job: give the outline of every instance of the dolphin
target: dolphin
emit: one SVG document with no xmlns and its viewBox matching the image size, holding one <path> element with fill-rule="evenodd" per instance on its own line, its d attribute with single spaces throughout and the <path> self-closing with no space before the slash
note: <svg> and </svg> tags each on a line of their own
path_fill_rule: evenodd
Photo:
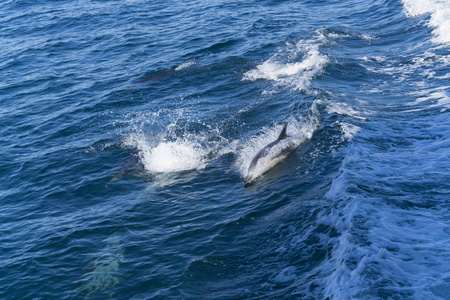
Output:
<svg viewBox="0 0 450 300">
<path fill-rule="evenodd" d="M 285 141 L 287 143 L 281 142 L 291 137 L 286 134 L 288 122 L 286 122 L 280 134 L 276 140 L 266 145 L 263 149 L 258 152 L 251 162 L 248 169 L 247 174 L 243 182 L 244 184 L 248 184 L 256 178 L 263 174 L 287 157 L 290 152 L 296 148 L 296 144 Z"/>
<path fill-rule="evenodd" d="M 159 71 L 155 73 L 150 76 L 146 77 L 145 78 L 138 81 L 138 83 L 144 83 L 153 82 L 165 79 L 165 78 L 169 77 L 174 74 L 177 70 L 176 66 L 175 68 L 163 70 Z"/>
<path fill-rule="evenodd" d="M 146 83 L 159 81 L 167 78 L 171 76 L 175 73 L 186 69 L 196 64 L 195 57 L 194 57 L 185 62 L 178 66 L 169 69 L 165 69 L 158 71 L 157 72 L 138 81 L 136 82 L 139 83 Z"/>
<path fill-rule="evenodd" d="M 105 185 L 105 188 L 108 188 L 110 184 L 111 184 L 122 179 L 131 175 L 137 176 L 142 170 L 143 168 L 142 164 L 140 164 L 139 156 L 139 152 L 138 151 L 134 151 L 125 159 L 123 159 L 120 163 L 117 171 L 113 173 L 113 178 L 111 178 L 109 182 Z"/>
</svg>

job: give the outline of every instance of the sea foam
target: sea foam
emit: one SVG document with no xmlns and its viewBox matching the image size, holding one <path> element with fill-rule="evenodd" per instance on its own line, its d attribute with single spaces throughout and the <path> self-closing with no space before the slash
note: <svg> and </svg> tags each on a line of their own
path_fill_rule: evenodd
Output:
<svg viewBox="0 0 450 300">
<path fill-rule="evenodd" d="M 206 157 L 213 146 L 209 145 L 207 140 L 208 138 L 206 133 L 197 133 L 189 132 L 175 121 L 166 126 L 155 121 L 157 125 L 149 126 L 153 128 L 152 132 L 148 132 L 142 128 L 142 125 L 136 127 L 135 131 L 127 135 L 124 142 L 125 146 L 135 148 L 139 151 L 140 161 L 148 172 L 153 173 L 170 173 L 191 170 L 199 170 L 204 168 L 207 162 Z M 154 113 L 151 118 L 160 118 L 159 113 Z"/>
<path fill-rule="evenodd" d="M 311 80 L 321 72 L 328 61 L 327 56 L 320 53 L 319 48 L 320 43 L 313 41 L 306 42 L 301 41 L 294 45 L 288 43 L 286 49 L 283 49 L 259 65 L 254 69 L 244 73 L 243 80 L 255 81 L 261 79 L 276 81 L 279 85 L 292 87 L 295 90 L 305 90 L 309 87 Z M 296 62 L 297 56 L 302 56 L 302 60 Z"/>
<path fill-rule="evenodd" d="M 448 282 L 449 266 L 442 263 L 449 254 L 448 245 L 450 239 L 448 221 L 448 216 L 441 212 L 448 209 L 445 196 L 448 191 L 448 185 L 445 176 L 448 172 L 448 153 L 443 145 L 448 145 L 448 116 L 443 114 L 430 116 L 417 117 L 410 123 L 391 131 L 387 127 L 379 132 L 380 126 L 373 130 L 360 131 L 364 140 L 371 140 L 370 144 L 357 142 L 350 144 L 339 176 L 334 179 L 325 197 L 334 204 L 330 215 L 325 215 L 320 222 L 326 223 L 330 221 L 340 234 L 333 243 L 333 249 L 330 253 L 330 259 L 315 271 L 323 275 L 316 283 L 323 288 L 323 298 L 342 298 L 363 299 L 390 294 L 393 298 L 435 299 L 445 298 L 448 293 Z M 397 146 L 403 136 L 415 136 L 408 145 Z M 419 190 L 426 190 L 424 194 L 419 194 Z M 383 148 L 387 143 L 391 148 Z M 414 193 L 421 196 L 410 197 Z"/>
<path fill-rule="evenodd" d="M 450 0 L 402 0 L 403 4 L 404 4 L 405 12 L 408 17 L 414 17 L 425 14 L 430 14 L 431 16 L 428 26 L 434 28 L 432 32 L 435 37 L 431 40 L 436 43 L 450 43 Z"/>
<path fill-rule="evenodd" d="M 414 106 L 421 104 L 426 104 L 425 108 L 414 109 L 409 111 L 416 111 L 436 107 L 441 108 L 441 113 L 450 109 L 450 96 L 448 91 L 450 87 L 446 86 L 435 89 L 429 89 L 431 90 L 426 89 L 420 92 L 414 94 L 423 94 L 412 102 L 407 105 Z"/>
<path fill-rule="evenodd" d="M 195 65 L 196 63 L 195 59 L 191 59 L 183 63 L 175 68 L 175 71 L 180 71 Z"/>
<path fill-rule="evenodd" d="M 156 147 L 152 147 L 148 144 L 144 143 L 141 150 L 142 152 L 141 158 L 146 169 L 151 172 L 178 172 L 188 170 L 205 168 L 205 150 L 201 148 L 199 144 L 194 141 L 181 139 L 171 142 L 161 142 Z"/>
</svg>

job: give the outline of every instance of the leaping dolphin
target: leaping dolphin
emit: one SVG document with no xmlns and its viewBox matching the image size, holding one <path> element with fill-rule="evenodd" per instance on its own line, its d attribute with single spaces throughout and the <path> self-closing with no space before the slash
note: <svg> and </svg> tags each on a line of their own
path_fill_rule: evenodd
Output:
<svg viewBox="0 0 450 300">
<path fill-rule="evenodd" d="M 274 141 L 265 146 L 263 149 L 258 152 L 251 162 L 248 169 L 247 175 L 242 183 L 247 184 L 256 178 L 263 174 L 280 162 L 296 147 L 296 144 L 286 141 L 286 143 L 281 141 L 285 140 L 291 137 L 286 134 L 288 122 L 286 122 L 278 138 Z"/>
</svg>

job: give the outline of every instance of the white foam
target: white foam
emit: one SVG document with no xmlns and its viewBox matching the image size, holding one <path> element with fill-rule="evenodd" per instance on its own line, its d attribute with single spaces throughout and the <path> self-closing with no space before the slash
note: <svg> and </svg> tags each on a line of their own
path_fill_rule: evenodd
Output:
<svg viewBox="0 0 450 300">
<path fill-rule="evenodd" d="M 366 118 L 360 115 L 364 114 L 363 113 L 356 110 L 356 109 L 345 103 L 341 102 L 330 101 L 318 100 L 318 103 L 326 103 L 326 109 L 327 113 L 331 114 L 336 113 L 341 115 L 345 115 L 361 120 L 366 120 Z M 365 112 L 365 114 L 370 114 L 367 112 Z"/>
<path fill-rule="evenodd" d="M 151 172 L 161 172 L 165 173 L 170 172 L 177 172 L 195 169 L 203 169 L 205 166 L 205 152 L 198 143 L 187 140 L 179 140 L 172 142 L 162 142 L 155 147 L 152 147 L 144 144 L 141 150 L 141 155 L 142 161 L 146 169 Z"/>
<path fill-rule="evenodd" d="M 192 60 L 189 60 L 179 66 L 175 68 L 175 71 L 180 71 L 192 66 L 193 66 L 197 63 L 196 62 L 194 59 L 190 59 Z"/>
<path fill-rule="evenodd" d="M 450 90 L 450 86 L 446 86 L 435 89 L 426 89 L 422 90 L 418 93 L 413 93 L 413 95 L 419 94 L 420 96 L 414 101 L 406 104 L 410 106 L 415 106 L 419 104 L 427 104 L 425 108 L 421 108 L 409 110 L 409 112 L 414 111 L 418 111 L 430 108 L 438 107 L 442 108 L 442 112 L 450 109 L 450 96 L 448 91 Z"/>
<path fill-rule="evenodd" d="M 446 73 L 445 75 L 440 76 L 436 76 L 437 79 L 449 79 L 450 77 L 450 73 Z"/>
<path fill-rule="evenodd" d="M 407 124 L 403 124 L 394 130 L 380 131 L 374 129 L 361 131 L 364 140 L 352 143 L 349 147 L 338 177 L 334 179 L 326 197 L 332 207 L 317 223 L 332 224 L 340 234 L 329 242 L 334 246 L 328 259 L 313 272 L 317 277 L 314 281 L 320 288 L 320 296 L 315 298 L 346 299 L 369 299 L 389 295 L 394 298 L 429 299 L 439 299 L 448 297 L 448 283 L 450 279 L 450 266 L 444 262 L 449 255 L 450 229 L 446 198 L 449 186 L 446 180 L 449 174 L 448 146 L 450 141 L 448 112 L 438 115 L 416 116 Z M 412 136 L 408 144 L 398 145 L 398 140 Z M 306 286 L 299 288 L 298 292 L 306 291 Z M 380 147 L 380 142 L 388 147 Z"/>
<path fill-rule="evenodd" d="M 243 80 L 257 81 L 261 79 L 274 81 L 283 86 L 289 86 L 296 90 L 305 90 L 309 87 L 311 80 L 323 70 L 328 61 L 328 57 L 320 53 L 319 48 L 320 43 L 316 41 L 301 41 L 294 45 L 288 44 L 286 49 L 280 51 L 258 66 L 254 69 L 244 73 Z M 294 62 L 299 55 L 303 56 L 303 60 L 298 62 Z"/>
<path fill-rule="evenodd" d="M 374 56 L 370 57 L 364 56 L 360 58 L 362 60 L 368 62 L 375 61 L 379 62 L 383 62 L 387 61 L 387 58 L 384 56 Z"/>
<path fill-rule="evenodd" d="M 135 132 L 128 134 L 124 142 L 126 146 L 137 148 L 140 154 L 140 159 L 146 170 L 152 173 L 168 173 L 179 172 L 189 170 L 201 170 L 206 166 L 207 162 L 206 158 L 210 150 L 210 146 L 208 146 L 206 134 L 196 134 L 188 133 L 176 123 L 177 121 L 168 125 L 162 131 L 155 126 L 154 132 L 146 132 L 141 128 L 137 128 Z"/>
<path fill-rule="evenodd" d="M 339 124 L 344 135 L 343 134 L 343 139 L 351 140 L 361 129 L 361 128 L 355 125 L 344 122 L 340 122 Z"/>
<path fill-rule="evenodd" d="M 430 14 L 431 16 L 428 26 L 434 28 L 432 32 L 435 37 L 431 40 L 436 43 L 450 43 L 450 0 L 402 0 L 403 4 L 404 4 L 405 12 L 408 17 L 414 17 L 425 14 Z"/>
<path fill-rule="evenodd" d="M 384 64 L 372 64 L 372 62 L 382 62 L 375 59 L 366 58 L 366 57 L 361 58 L 362 63 L 367 70 L 374 73 L 390 75 L 393 81 L 399 82 L 408 81 L 409 84 L 415 84 L 416 86 L 423 87 L 428 85 L 428 81 L 433 78 L 440 79 L 447 79 L 447 74 L 441 76 L 444 67 L 450 64 L 450 55 L 446 54 L 437 54 L 430 51 L 426 51 L 414 57 L 403 57 L 410 60 L 410 63 L 405 63 L 399 60 L 387 60 L 382 63 Z"/>
</svg>

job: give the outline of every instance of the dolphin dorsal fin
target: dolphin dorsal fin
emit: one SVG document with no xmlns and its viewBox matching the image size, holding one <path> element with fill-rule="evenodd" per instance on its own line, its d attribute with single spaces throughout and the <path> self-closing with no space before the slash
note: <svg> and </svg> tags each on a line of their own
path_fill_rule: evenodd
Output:
<svg viewBox="0 0 450 300">
<path fill-rule="evenodd" d="M 288 138 L 287 132 L 286 134 L 288 122 L 285 122 L 285 124 L 277 140 L 280 140 Z"/>
</svg>

